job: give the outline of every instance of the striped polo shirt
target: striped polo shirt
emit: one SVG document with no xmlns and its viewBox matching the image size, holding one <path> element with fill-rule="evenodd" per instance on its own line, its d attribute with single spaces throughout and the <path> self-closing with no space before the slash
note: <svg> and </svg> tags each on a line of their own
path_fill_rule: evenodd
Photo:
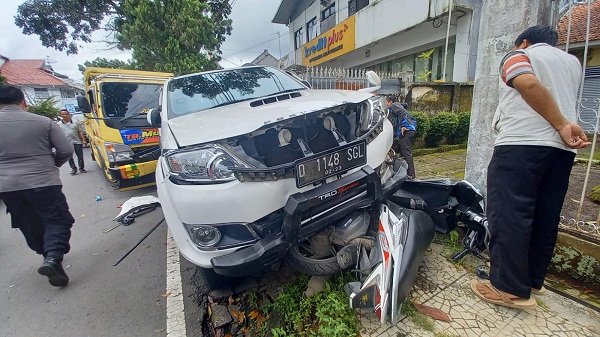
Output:
<svg viewBox="0 0 600 337">
<path fill-rule="evenodd" d="M 512 88 L 512 80 L 518 76 L 524 74 L 534 74 L 532 65 L 529 58 L 523 50 L 517 50 L 505 56 L 505 57 L 501 64 L 500 74 L 503 81 L 505 83 Z"/>
</svg>

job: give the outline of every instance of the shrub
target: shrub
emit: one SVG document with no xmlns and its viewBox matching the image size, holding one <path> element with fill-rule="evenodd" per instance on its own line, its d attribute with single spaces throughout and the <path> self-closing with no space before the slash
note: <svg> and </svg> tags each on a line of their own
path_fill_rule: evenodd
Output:
<svg viewBox="0 0 600 337">
<path fill-rule="evenodd" d="M 53 95 L 48 98 L 36 103 L 36 104 L 29 106 L 28 111 L 33 113 L 51 118 L 57 118 L 60 110 L 53 106 L 58 102 Z"/>
<path fill-rule="evenodd" d="M 426 135 L 425 141 L 428 147 L 437 147 L 444 139 L 448 139 L 454 133 L 458 126 L 458 115 L 451 112 L 441 112 L 431 118 L 430 127 L 429 131 Z"/>
<path fill-rule="evenodd" d="M 468 139 L 470 123 L 470 119 L 471 113 L 469 112 L 462 112 L 458 114 L 458 124 L 456 129 L 449 139 L 449 144 L 458 144 L 465 143 Z"/>
<path fill-rule="evenodd" d="M 415 138 L 415 142 L 419 139 L 421 139 L 426 135 L 429 130 L 430 126 L 430 118 L 426 113 L 417 111 L 410 112 L 410 114 L 416 119 L 417 123 L 417 128 Z"/>
</svg>

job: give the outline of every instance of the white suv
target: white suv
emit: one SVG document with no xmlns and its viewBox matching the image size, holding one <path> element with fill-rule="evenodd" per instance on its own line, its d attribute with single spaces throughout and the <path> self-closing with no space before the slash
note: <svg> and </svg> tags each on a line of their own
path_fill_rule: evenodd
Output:
<svg viewBox="0 0 600 337">
<path fill-rule="evenodd" d="M 147 119 L 155 126 L 161 125 L 161 154 L 156 172 L 158 194 L 166 221 L 182 254 L 193 263 L 204 268 L 213 268 L 219 275 L 240 276 L 253 274 L 279 261 L 289 250 L 299 263 L 309 268 L 322 268 L 321 262 L 331 262 L 332 256 L 305 242 L 328 229 L 341 219 L 358 213 L 397 187 L 402 177 L 391 150 L 393 131 L 379 97 L 367 92 L 340 90 L 312 90 L 307 83 L 279 69 L 260 66 L 253 66 L 193 74 L 170 79 L 164 85 L 160 108 L 151 110 Z"/>
</svg>

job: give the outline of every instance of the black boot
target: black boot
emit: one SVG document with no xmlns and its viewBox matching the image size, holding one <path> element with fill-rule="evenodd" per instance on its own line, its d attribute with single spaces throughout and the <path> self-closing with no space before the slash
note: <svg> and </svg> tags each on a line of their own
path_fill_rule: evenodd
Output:
<svg viewBox="0 0 600 337">
<path fill-rule="evenodd" d="M 69 283 L 69 279 L 62 266 L 62 259 L 58 257 L 48 256 L 44 258 L 43 264 L 39 267 L 38 272 L 40 274 L 48 277 L 48 280 L 51 285 L 57 287 L 61 287 L 65 286 Z"/>
</svg>

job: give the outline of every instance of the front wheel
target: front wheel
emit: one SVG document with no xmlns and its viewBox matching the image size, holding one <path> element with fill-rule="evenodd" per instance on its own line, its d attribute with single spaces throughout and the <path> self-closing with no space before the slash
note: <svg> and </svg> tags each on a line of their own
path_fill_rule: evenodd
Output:
<svg viewBox="0 0 600 337">
<path fill-rule="evenodd" d="M 289 250 L 287 256 L 287 260 L 294 268 L 303 273 L 311 275 L 320 276 L 332 275 L 340 272 L 341 268 L 337 261 L 334 245 L 329 240 L 329 233 L 319 233 L 310 238 L 309 240 L 295 244 Z"/>
</svg>

